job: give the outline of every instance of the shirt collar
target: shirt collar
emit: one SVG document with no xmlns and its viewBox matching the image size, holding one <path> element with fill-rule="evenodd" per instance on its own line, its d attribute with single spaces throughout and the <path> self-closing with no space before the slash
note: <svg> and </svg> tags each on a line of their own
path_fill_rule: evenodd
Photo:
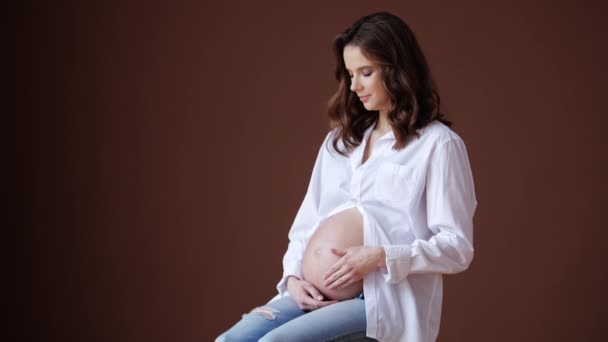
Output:
<svg viewBox="0 0 608 342">
<path fill-rule="evenodd" d="M 367 144 L 369 136 L 371 134 L 375 127 L 377 122 L 368 127 L 365 131 L 364 133 L 363 140 L 361 145 Z M 393 130 L 391 130 L 379 138 L 378 141 L 388 139 L 395 139 L 395 136 Z"/>
<path fill-rule="evenodd" d="M 360 145 L 356 147 L 352 154 L 350 158 L 352 169 L 353 171 L 362 165 L 361 163 L 364 150 L 368 142 L 369 137 L 374 129 L 376 124 L 374 123 L 367 128 L 364 132 L 363 139 Z M 376 141 L 376 144 L 381 141 L 391 139 L 396 139 L 392 130 L 385 134 Z"/>
</svg>

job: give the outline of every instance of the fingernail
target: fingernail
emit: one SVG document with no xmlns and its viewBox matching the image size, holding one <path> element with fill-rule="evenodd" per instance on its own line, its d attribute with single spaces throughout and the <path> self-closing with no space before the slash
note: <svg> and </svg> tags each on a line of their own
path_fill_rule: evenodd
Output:
<svg viewBox="0 0 608 342">
<path fill-rule="evenodd" d="M 318 296 L 317 298 L 318 300 L 322 300 L 324 298 L 322 296 Z"/>
</svg>

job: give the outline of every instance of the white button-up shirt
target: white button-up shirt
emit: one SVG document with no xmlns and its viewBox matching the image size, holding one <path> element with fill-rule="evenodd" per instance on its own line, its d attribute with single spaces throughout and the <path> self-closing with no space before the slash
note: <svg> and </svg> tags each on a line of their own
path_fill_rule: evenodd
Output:
<svg viewBox="0 0 608 342">
<path fill-rule="evenodd" d="M 288 275 L 294 275 L 302 279 L 301 261 L 308 240 L 325 219 L 343 210 L 355 207 L 361 212 L 363 220 L 364 246 L 383 246 L 386 253 L 386 267 L 368 274 L 363 281 L 367 323 L 367 336 L 383 341 L 435 341 L 438 335 L 442 305 L 443 274 L 452 274 L 465 270 L 473 259 L 473 218 L 477 203 L 471 169 L 465 145 L 461 137 L 438 120 L 419 130 L 420 137 L 410 137 L 404 149 L 398 150 L 391 148 L 396 140 L 393 132 L 388 132 L 376 141 L 367 161 L 362 164 L 362 156 L 374 125 L 365 130 L 363 142 L 346 157 L 338 154 L 330 145 L 337 128 L 328 133 L 317 155 L 308 189 L 289 232 L 289 244 L 283 260 L 283 277 L 277 285 L 279 293 L 271 301 L 287 295 L 286 282 Z"/>
</svg>

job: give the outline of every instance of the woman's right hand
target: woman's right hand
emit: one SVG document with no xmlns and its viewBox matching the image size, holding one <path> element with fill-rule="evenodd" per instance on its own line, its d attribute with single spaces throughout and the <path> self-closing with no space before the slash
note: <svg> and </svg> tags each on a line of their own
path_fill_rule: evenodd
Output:
<svg viewBox="0 0 608 342">
<path fill-rule="evenodd" d="M 311 311 L 338 302 L 337 300 L 325 301 L 323 296 L 313 284 L 305 280 L 301 280 L 294 276 L 288 277 L 287 285 L 287 289 L 289 293 L 299 307 L 301 309 Z"/>
</svg>

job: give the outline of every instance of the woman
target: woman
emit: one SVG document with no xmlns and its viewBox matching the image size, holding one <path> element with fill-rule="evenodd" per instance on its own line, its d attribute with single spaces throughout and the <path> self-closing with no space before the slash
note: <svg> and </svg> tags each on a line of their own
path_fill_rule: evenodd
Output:
<svg viewBox="0 0 608 342">
<path fill-rule="evenodd" d="M 346 340 L 413 341 L 435 341 L 439 331 L 442 299 L 442 275 L 465 271 L 473 257 L 473 217 L 477 204 L 470 165 L 463 140 L 449 128 L 451 124 L 439 110 L 440 99 L 424 56 L 411 30 L 399 17 L 384 11 L 361 18 L 335 39 L 334 50 L 337 59 L 336 76 L 340 87 L 330 102 L 329 115 L 334 127 L 326 136 L 318 153 L 307 192 L 289 232 L 289 245 L 283 260 L 284 275 L 277 286 L 278 294 L 264 306 L 254 309 L 220 337 L 218 341 L 338 341 Z"/>
</svg>

